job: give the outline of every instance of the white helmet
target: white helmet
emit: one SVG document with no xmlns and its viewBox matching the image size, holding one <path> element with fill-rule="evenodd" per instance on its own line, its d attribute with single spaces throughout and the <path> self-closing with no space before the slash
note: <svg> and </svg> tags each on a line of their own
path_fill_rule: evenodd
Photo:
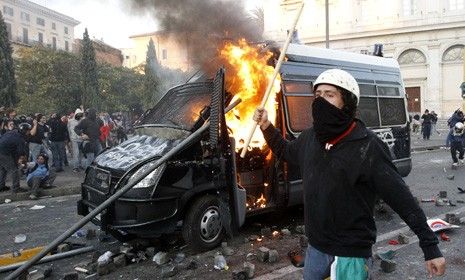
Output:
<svg viewBox="0 0 465 280">
<path fill-rule="evenodd" d="M 330 69 L 323 72 L 319 75 L 315 81 L 313 87 L 316 91 L 317 86 L 321 84 L 328 84 L 340 87 L 347 90 L 356 96 L 357 100 L 357 104 L 359 103 L 360 93 L 359 86 L 355 79 L 352 75 L 345 71 L 340 69 Z"/>
<path fill-rule="evenodd" d="M 464 129 L 464 124 L 461 122 L 457 122 L 455 125 L 455 129 L 460 131 Z"/>
</svg>

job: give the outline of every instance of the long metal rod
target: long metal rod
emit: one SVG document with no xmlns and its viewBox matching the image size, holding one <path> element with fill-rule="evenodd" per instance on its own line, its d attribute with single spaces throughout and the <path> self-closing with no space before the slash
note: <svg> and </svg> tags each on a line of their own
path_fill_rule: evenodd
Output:
<svg viewBox="0 0 465 280">
<path fill-rule="evenodd" d="M 85 247 L 69 251 L 48 256 L 46 256 L 37 262 L 37 264 L 44 263 L 73 256 L 80 254 L 86 253 L 94 250 L 94 246 L 88 246 L 86 247 Z M 0 273 L 12 270 L 17 268 L 26 263 L 26 261 L 22 261 L 24 262 L 21 262 L 5 266 L 1 266 L 0 269 Z"/>
<path fill-rule="evenodd" d="M 124 186 L 79 221 L 53 241 L 39 253 L 5 278 L 7 280 L 11 280 L 16 278 L 33 265 L 74 233 L 79 229 L 104 210 L 133 187 L 157 168 L 187 146 L 194 139 L 201 136 L 209 127 L 209 120 L 205 124 L 196 131 L 190 135 L 175 147 L 163 156 L 148 170 L 142 174 L 130 184 Z M 225 108 L 225 113 L 229 112 L 233 108 L 241 102 L 240 98 Z"/>
<path fill-rule="evenodd" d="M 275 80 L 278 74 L 285 57 L 287 50 L 292 38 L 297 25 L 299 19 L 304 7 L 304 2 L 303 2 L 297 13 L 296 17 L 290 30 L 287 38 L 282 49 L 276 65 L 274 71 L 273 75 L 269 81 L 265 94 L 262 100 L 259 108 L 264 108 L 271 93 L 273 86 Z M 244 147 L 240 155 L 241 158 L 244 158 L 247 151 L 252 138 L 258 124 L 258 123 L 254 121 L 251 129 L 248 136 L 245 140 Z"/>
<path fill-rule="evenodd" d="M 325 0 L 325 17 L 326 27 L 325 25 L 326 33 L 326 48 L 329 49 L 329 0 Z"/>
</svg>

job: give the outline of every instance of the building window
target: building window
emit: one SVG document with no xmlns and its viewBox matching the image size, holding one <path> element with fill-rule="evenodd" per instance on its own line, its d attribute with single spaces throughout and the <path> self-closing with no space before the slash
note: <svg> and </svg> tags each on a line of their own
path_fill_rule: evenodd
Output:
<svg viewBox="0 0 465 280">
<path fill-rule="evenodd" d="M 414 15 L 418 13 L 417 2 L 416 0 L 403 0 L 403 13 L 405 16 L 409 16 Z"/>
<path fill-rule="evenodd" d="M 30 22 L 30 16 L 29 14 L 25 12 L 21 12 L 21 20 L 26 22 Z"/>
<path fill-rule="evenodd" d="M 3 14 L 5 15 L 14 16 L 14 11 L 12 7 L 7 6 L 3 6 Z"/>
<path fill-rule="evenodd" d="M 463 0 L 449 0 L 449 10 L 460 10 L 464 9 L 464 3 L 465 1 Z"/>
<path fill-rule="evenodd" d="M 401 53 L 401 54 L 398 59 L 399 64 L 403 65 L 418 64 L 425 64 L 426 62 L 426 58 L 424 54 L 420 51 L 416 49 L 410 49 Z"/>
<path fill-rule="evenodd" d="M 28 36 L 28 30 L 27 28 L 23 28 L 23 43 L 27 44 L 29 43 Z"/>
<path fill-rule="evenodd" d="M 164 49 L 162 51 L 162 59 L 167 59 L 167 51 L 168 50 Z"/>
<path fill-rule="evenodd" d="M 36 21 L 37 25 L 44 26 L 45 26 L 45 20 L 42 18 L 37 17 Z"/>
<path fill-rule="evenodd" d="M 69 45 L 68 41 L 65 41 L 65 51 L 69 51 Z"/>
<path fill-rule="evenodd" d="M 463 62 L 464 60 L 464 45 L 456 45 L 449 47 L 444 53 L 442 58 L 443 62 L 453 62 L 451 61 Z"/>
<path fill-rule="evenodd" d="M 57 49 L 57 41 L 56 37 L 53 37 L 52 40 L 52 49 L 55 50 Z"/>
<path fill-rule="evenodd" d="M 52 24 L 52 30 L 56 30 L 56 25 L 53 21 Z"/>
<path fill-rule="evenodd" d="M 39 32 L 38 35 L 38 41 L 39 43 L 43 43 L 43 33 Z"/>
<path fill-rule="evenodd" d="M 64 27 L 64 33 L 67 34 L 68 34 L 69 30 L 68 32 L 68 27 Z"/>
<path fill-rule="evenodd" d="M 6 23 L 5 22 L 8 36 L 9 41 L 10 40 L 12 40 L 11 25 L 10 23 Z"/>
</svg>

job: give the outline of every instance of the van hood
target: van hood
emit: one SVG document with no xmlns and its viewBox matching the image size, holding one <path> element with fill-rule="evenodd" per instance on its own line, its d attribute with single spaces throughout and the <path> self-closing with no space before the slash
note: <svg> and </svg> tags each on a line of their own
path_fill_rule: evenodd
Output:
<svg viewBox="0 0 465 280">
<path fill-rule="evenodd" d="M 114 169 L 125 172 L 139 162 L 152 157 L 161 157 L 178 144 L 185 138 L 171 139 L 167 139 L 145 135 L 135 135 L 123 143 L 104 152 L 96 157 L 95 162 L 99 167 Z"/>
</svg>

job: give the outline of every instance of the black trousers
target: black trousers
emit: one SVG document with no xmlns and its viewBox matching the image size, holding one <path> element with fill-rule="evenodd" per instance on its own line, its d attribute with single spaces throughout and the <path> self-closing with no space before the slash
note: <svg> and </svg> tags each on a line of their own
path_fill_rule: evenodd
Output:
<svg viewBox="0 0 465 280">
<path fill-rule="evenodd" d="M 454 163 L 456 163 L 458 162 L 457 155 L 457 151 L 459 154 L 459 159 L 463 160 L 464 158 L 464 150 L 463 143 L 461 142 L 452 142 L 451 145 L 451 155 Z"/>
</svg>

